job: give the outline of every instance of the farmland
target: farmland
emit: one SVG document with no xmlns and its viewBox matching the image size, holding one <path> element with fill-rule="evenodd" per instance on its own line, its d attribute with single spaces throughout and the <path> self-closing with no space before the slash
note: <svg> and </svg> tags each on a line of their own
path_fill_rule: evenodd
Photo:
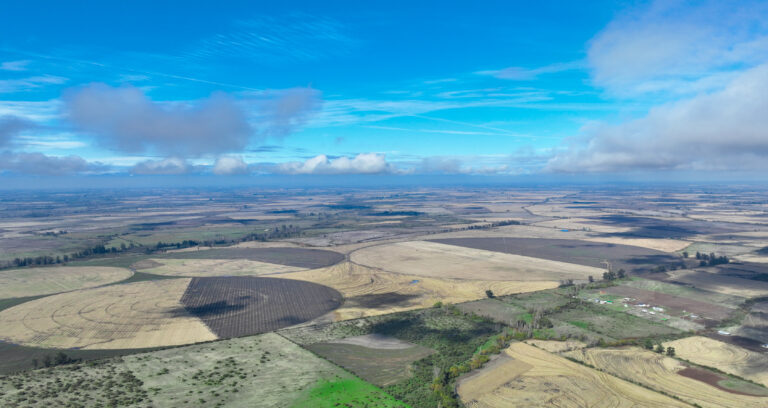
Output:
<svg viewBox="0 0 768 408">
<path fill-rule="evenodd" d="M 461 379 L 457 391 L 467 407 L 543 406 L 576 407 L 588 406 L 593 407 L 687 407 L 688 405 L 668 397 L 602 372 L 596 371 L 530 345 L 522 343 L 513 343 L 505 351 L 497 363 L 489 365 L 478 372 Z"/>
<path fill-rule="evenodd" d="M 245 277 L 234 277 L 230 278 L 192 278 L 180 300 L 189 314 L 198 318 L 220 338 L 235 337 L 271 331 L 311 320 L 335 309 L 342 303 L 341 295 L 333 289 L 314 283 L 280 279 Z"/>
<path fill-rule="evenodd" d="M 54 203 L 40 205 L 51 215 L 29 218 L 24 206 L 0 206 L 0 249 L 17 251 L 15 240 L 40 247 L 23 249 L 53 258 L 32 259 L 21 268 L 5 262 L 0 277 L 0 406 L 59 406 L 65 394 L 73 406 L 241 406 L 298 407 L 367 406 L 424 408 L 470 406 L 495 407 L 518 406 L 766 406 L 766 354 L 762 344 L 768 342 L 766 265 L 753 262 L 700 267 L 697 259 L 685 259 L 681 251 L 755 249 L 768 246 L 768 225 L 704 221 L 709 211 L 726 214 L 736 196 L 760 202 L 762 195 L 658 192 L 636 199 L 635 192 L 550 190 L 290 191 L 210 192 L 205 196 L 162 193 L 104 198 L 111 208 L 98 216 L 86 216 L 88 200 L 71 209 Z M 110 248 L 56 263 L 55 255 L 102 244 Z M 649 343 L 676 347 L 676 357 L 639 348 Z M 602 278 L 609 265 L 612 271 L 624 268 L 630 276 L 613 280 Z M 698 208 L 702 199 L 717 200 L 720 209 Z M 756 214 L 738 214 L 741 220 L 757 219 Z"/>
<path fill-rule="evenodd" d="M 410 364 L 431 354 L 435 351 L 424 347 L 375 335 L 365 335 L 324 343 L 315 343 L 309 346 L 308 349 L 350 371 L 367 381 L 380 386 L 391 385 L 409 377 Z"/>
<path fill-rule="evenodd" d="M 519 255 L 586 266 L 604 270 L 608 262 L 613 270 L 624 269 L 628 272 L 637 273 L 647 271 L 659 265 L 668 266 L 675 266 L 683 263 L 678 257 L 662 252 L 639 247 L 616 244 L 589 242 L 573 240 L 547 239 L 495 238 L 471 238 L 439 239 L 430 241 L 443 244 L 508 254 Z"/>
<path fill-rule="evenodd" d="M 345 256 L 336 252 L 325 250 L 290 247 L 258 247 L 254 248 L 244 247 L 234 247 L 232 248 L 219 248 L 195 251 L 173 252 L 166 254 L 161 258 L 180 259 L 243 259 L 253 261 L 311 269 L 330 266 L 343 260 Z"/>
<path fill-rule="evenodd" d="M 0 299 L 34 296 L 64 292 L 79 289 L 94 287 L 120 281 L 128 278 L 133 274 L 130 270 L 121 268 L 99 267 L 49 267 L 47 268 L 36 268 L 14 269 L 0 271 Z"/>
<path fill-rule="evenodd" d="M 398 406 L 392 398 L 377 388 L 361 381 L 349 373 L 274 334 L 255 336 L 140 354 L 102 361 L 97 364 L 77 364 L 34 371 L 7 377 L 0 377 L 0 406 L 56 406 L 71 403 L 80 406 L 105 406 L 109 405 L 181 407 L 196 406 L 252 406 L 289 407 L 300 406 L 327 383 L 350 383 L 356 385 L 354 397 L 360 400 L 390 401 L 392 406 Z M 351 396 L 341 391 L 336 397 L 341 401 Z"/>
<path fill-rule="evenodd" d="M 745 382 L 727 378 L 701 368 L 691 368 L 679 361 L 651 351 L 637 348 L 605 349 L 599 347 L 568 352 L 564 355 L 586 363 L 616 376 L 642 384 L 654 390 L 677 396 L 684 401 L 706 407 L 738 406 L 743 407 L 763 407 L 768 401 L 768 390 Z M 709 378 L 715 378 L 716 382 L 709 381 Z"/>
<path fill-rule="evenodd" d="M 478 279 L 502 281 L 556 281 L 565 279 L 586 280 L 588 276 L 599 276 L 604 271 L 596 267 L 586 266 L 519 255 L 495 252 L 482 249 L 467 248 L 428 241 L 412 241 L 364 248 L 353 252 L 349 258 L 355 263 L 398 273 L 441 278 Z"/>
<path fill-rule="evenodd" d="M 677 356 L 696 364 L 713 367 L 721 371 L 754 381 L 768 386 L 768 372 L 766 368 L 768 364 L 768 355 L 762 353 L 749 350 L 713 339 L 699 336 L 693 336 L 665 343 L 667 347 L 671 346 L 675 348 Z"/>
<path fill-rule="evenodd" d="M 349 319 L 428 307 L 439 301 L 455 303 L 485 298 L 487 289 L 500 295 L 538 290 L 556 287 L 557 283 L 553 281 L 497 281 L 435 278 L 387 272 L 346 262 L 324 269 L 319 269 L 271 276 L 275 278 L 307 281 L 329 286 L 339 291 L 345 297 L 345 303 L 333 313 L 337 320 Z"/>
<path fill-rule="evenodd" d="M 240 259 L 150 259 L 139 261 L 131 266 L 146 273 L 169 276 L 202 277 L 227 276 L 253 276 L 292 272 L 304 270 L 304 268 Z"/>
<path fill-rule="evenodd" d="M 697 288 L 726 295 L 748 297 L 761 297 L 768 296 L 768 282 L 758 281 L 720 274 L 711 271 L 699 270 L 679 270 L 668 272 L 669 276 L 668 280 L 674 282 L 678 282 L 691 285 Z"/>
<path fill-rule="evenodd" d="M 110 286 L 61 294 L 30 301 L 0 312 L 0 321 L 4 326 L 3 340 L 25 345 L 58 348 L 107 349 L 143 348 L 187 344 L 269 331 L 315 318 L 337 307 L 342 297 L 332 289 L 312 283 L 262 278 L 235 277 L 231 278 L 209 278 L 171 279 Z"/>
</svg>

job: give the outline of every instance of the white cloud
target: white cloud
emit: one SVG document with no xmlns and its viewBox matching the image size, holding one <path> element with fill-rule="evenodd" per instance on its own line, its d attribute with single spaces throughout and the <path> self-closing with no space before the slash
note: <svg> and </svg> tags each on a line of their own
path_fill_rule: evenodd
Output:
<svg viewBox="0 0 768 408">
<path fill-rule="evenodd" d="M 24 174 L 47 175 L 64 175 L 80 173 L 99 173 L 107 171 L 108 167 L 98 162 L 88 162 L 82 158 L 74 155 L 58 157 L 56 156 L 48 156 L 44 154 L 36 152 L 32 153 L 22 152 L 5 152 L 0 154 L 0 171 L 7 171 Z"/>
<path fill-rule="evenodd" d="M 592 69 L 594 83 L 619 96 L 629 96 L 652 92 L 683 93 L 717 89 L 726 84 L 732 77 L 723 73 L 733 72 L 768 61 L 768 3 L 751 1 L 733 2 L 704 1 L 700 2 L 672 1 L 656 1 L 649 5 L 634 9 L 618 17 L 591 40 L 587 57 Z"/>
<path fill-rule="evenodd" d="M 17 60 L 15 61 L 8 61 L 0 63 L 0 70 L 11 71 L 27 71 L 27 65 L 32 61 L 28 60 Z"/>
<path fill-rule="evenodd" d="M 584 128 L 581 137 L 573 141 L 569 149 L 557 155 L 548 162 L 546 170 L 557 172 L 599 172 L 639 170 L 709 169 L 714 170 L 743 170 L 768 169 L 768 63 L 742 73 L 722 90 L 659 106 L 652 109 L 645 117 L 619 124 L 594 123 Z"/>
<path fill-rule="evenodd" d="M 174 175 L 185 174 L 189 172 L 190 167 L 185 160 L 175 157 L 170 157 L 159 160 L 148 160 L 138 163 L 131 168 L 130 172 L 134 174 L 147 175 Z"/>
<path fill-rule="evenodd" d="M 35 124 L 22 118 L 11 115 L 6 115 L 4 116 L 0 116 L 0 147 L 6 146 L 11 144 L 13 138 L 14 138 L 21 132 L 25 130 L 35 128 Z"/>
<path fill-rule="evenodd" d="M 275 169 L 276 173 L 291 174 L 373 174 L 393 172 L 394 168 L 386 161 L 385 155 L 376 153 L 361 153 L 352 158 L 344 157 L 330 159 L 325 155 L 319 155 L 302 162 L 289 162 L 278 165 Z"/>
<path fill-rule="evenodd" d="M 69 119 L 81 130 L 94 134 L 98 143 L 107 147 L 130 153 L 148 152 L 181 157 L 223 153 L 242 150 L 247 144 L 252 131 L 244 112 L 230 97 L 222 93 L 215 93 L 209 98 L 189 104 L 159 104 L 148 99 L 140 89 L 130 86 L 116 88 L 97 83 L 69 92 L 65 98 L 65 110 Z"/>
<path fill-rule="evenodd" d="M 236 156 L 224 156 L 217 158 L 213 168 L 213 173 L 217 175 L 227 175 L 244 174 L 248 173 L 248 165 L 244 161 L 242 157 Z"/>
</svg>

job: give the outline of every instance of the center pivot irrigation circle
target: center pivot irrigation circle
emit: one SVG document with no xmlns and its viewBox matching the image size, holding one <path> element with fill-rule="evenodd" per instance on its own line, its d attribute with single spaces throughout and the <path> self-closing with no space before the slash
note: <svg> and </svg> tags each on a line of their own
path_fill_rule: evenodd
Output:
<svg viewBox="0 0 768 408">
<path fill-rule="evenodd" d="M 332 288 L 309 282 L 272 278 L 250 277 L 206 277 L 192 279 L 181 300 L 187 311 L 200 319 L 220 338 L 234 337 L 271 331 L 311 320 L 339 307 L 342 302 L 342 295 Z"/>
<path fill-rule="evenodd" d="M 248 277 L 204 277 L 150 281 L 114 285 L 59 294 L 26 302 L 0 312 L 0 340 L 23 345 L 50 348 L 123 349 L 156 347 L 186 344 L 262 333 L 305 322 L 321 316 L 339 307 L 343 300 L 342 295 L 334 289 L 316 283 L 276 278 Z"/>
</svg>

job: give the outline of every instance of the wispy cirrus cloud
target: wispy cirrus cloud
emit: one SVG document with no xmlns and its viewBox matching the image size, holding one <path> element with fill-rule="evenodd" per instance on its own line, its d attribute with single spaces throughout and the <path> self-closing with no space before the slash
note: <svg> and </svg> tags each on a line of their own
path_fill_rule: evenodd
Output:
<svg viewBox="0 0 768 408">
<path fill-rule="evenodd" d="M 347 53 L 357 43 L 349 35 L 345 26 L 332 18 L 302 13 L 295 13 L 281 16 L 264 16 L 235 22 L 229 32 L 218 34 L 204 40 L 183 54 L 187 57 L 205 59 L 213 58 L 246 59 L 263 63 L 278 61 L 300 61 L 322 59 Z"/>
<path fill-rule="evenodd" d="M 0 80 L 0 93 L 13 93 L 30 91 L 52 85 L 60 85 L 66 82 L 69 79 L 63 77 L 50 75 L 44 75 L 40 76 L 34 76 L 17 79 L 10 79 Z"/>
<path fill-rule="evenodd" d="M 26 67 L 32 62 L 29 60 L 17 60 L 13 61 L 7 61 L 0 63 L 0 70 L 9 71 L 25 71 L 29 68 Z"/>
<path fill-rule="evenodd" d="M 501 79 L 521 81 L 529 81 L 538 79 L 541 75 L 558 73 L 568 71 L 585 69 L 587 66 L 586 62 L 582 60 L 556 63 L 534 68 L 529 68 L 514 66 L 496 70 L 485 70 L 476 72 L 475 74 L 491 76 Z"/>
</svg>

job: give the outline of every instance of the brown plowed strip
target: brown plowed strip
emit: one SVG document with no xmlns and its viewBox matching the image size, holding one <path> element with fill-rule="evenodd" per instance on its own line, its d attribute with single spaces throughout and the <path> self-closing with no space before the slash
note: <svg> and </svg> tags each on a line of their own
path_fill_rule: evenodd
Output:
<svg viewBox="0 0 768 408">
<path fill-rule="evenodd" d="M 719 385 L 719 382 L 727 378 L 712 372 L 693 367 L 688 367 L 677 372 L 677 374 L 703 382 L 716 388 L 729 393 L 741 395 L 762 397 L 761 395 L 757 395 L 734 390 L 723 387 Z"/>
</svg>

